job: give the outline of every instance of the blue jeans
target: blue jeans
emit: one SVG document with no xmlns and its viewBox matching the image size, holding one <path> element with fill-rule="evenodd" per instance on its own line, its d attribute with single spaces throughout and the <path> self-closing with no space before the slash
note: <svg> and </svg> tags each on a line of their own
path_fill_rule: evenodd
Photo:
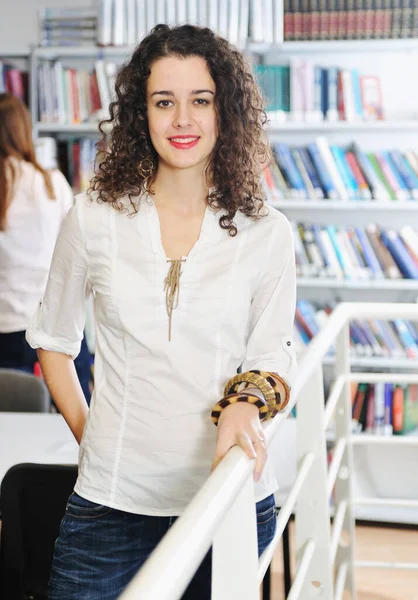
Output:
<svg viewBox="0 0 418 600">
<path fill-rule="evenodd" d="M 69 498 L 57 541 L 55 546 L 49 594 L 50 600 L 116 600 L 174 522 L 177 517 L 158 517 L 133 514 L 99 505 L 84 499 L 74 492 Z M 270 496 L 257 503 L 258 551 L 260 555 L 273 539 L 276 528 L 276 513 L 274 497 Z M 209 551 L 183 596 L 183 600 L 210 600 L 211 592 L 211 551 Z"/>
</svg>

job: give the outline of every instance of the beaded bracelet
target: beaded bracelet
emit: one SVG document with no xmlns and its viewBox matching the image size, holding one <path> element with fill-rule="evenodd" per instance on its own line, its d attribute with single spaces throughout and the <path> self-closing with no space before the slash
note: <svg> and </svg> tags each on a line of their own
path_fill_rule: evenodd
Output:
<svg viewBox="0 0 418 600">
<path fill-rule="evenodd" d="M 268 419 L 269 409 L 266 401 L 252 394 L 233 393 L 226 396 L 216 404 L 212 411 L 211 416 L 213 423 L 217 426 L 222 411 L 228 406 L 240 402 L 246 402 L 255 405 L 259 409 L 260 419 L 262 421 Z"/>
</svg>

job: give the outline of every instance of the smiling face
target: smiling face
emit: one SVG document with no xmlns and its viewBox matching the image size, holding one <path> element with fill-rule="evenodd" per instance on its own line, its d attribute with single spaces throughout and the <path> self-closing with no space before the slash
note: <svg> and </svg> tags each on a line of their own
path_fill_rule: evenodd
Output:
<svg viewBox="0 0 418 600">
<path fill-rule="evenodd" d="M 204 59 L 197 57 L 180 58 L 171 56 L 157 60 L 151 67 L 151 73 L 147 83 L 147 109 L 149 130 L 152 143 L 159 156 L 159 161 L 172 168 L 179 169 L 206 168 L 217 139 L 217 117 L 215 109 L 215 97 L 216 87 Z"/>
</svg>

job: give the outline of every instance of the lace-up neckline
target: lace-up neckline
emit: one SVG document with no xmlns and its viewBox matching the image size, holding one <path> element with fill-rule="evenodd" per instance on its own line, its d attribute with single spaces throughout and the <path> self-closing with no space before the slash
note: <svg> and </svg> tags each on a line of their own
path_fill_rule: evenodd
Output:
<svg viewBox="0 0 418 600">
<path fill-rule="evenodd" d="M 182 273 L 181 269 L 182 263 L 186 261 L 185 257 L 180 259 L 170 259 L 167 261 L 170 265 L 168 273 L 164 281 L 164 290 L 166 293 L 166 307 L 169 320 L 169 325 L 168 338 L 171 342 L 172 326 L 172 317 L 173 311 L 178 307 L 180 290 L 180 278 Z"/>
</svg>

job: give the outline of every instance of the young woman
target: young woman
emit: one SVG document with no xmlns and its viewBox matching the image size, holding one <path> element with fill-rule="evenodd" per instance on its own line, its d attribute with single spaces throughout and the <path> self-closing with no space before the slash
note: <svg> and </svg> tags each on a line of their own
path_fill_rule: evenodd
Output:
<svg viewBox="0 0 418 600">
<path fill-rule="evenodd" d="M 233 445 L 240 445 L 255 461 L 259 553 L 269 544 L 275 532 L 274 475 L 264 464 L 266 460 L 262 422 L 286 405 L 295 364 L 292 335 L 295 300 L 295 272 L 291 228 L 282 214 L 264 207 L 260 182 L 261 164 L 269 155 L 262 128 L 266 118 L 255 82 L 240 53 L 210 31 L 187 25 L 175 28 L 159 25 L 144 39 L 119 74 L 116 85 L 117 100 L 111 105 L 111 137 L 108 153 L 100 165 L 88 195 L 80 195 L 64 223 L 56 247 L 47 290 L 26 336 L 31 346 L 36 347 L 50 391 L 80 445 L 79 477 L 64 517 L 55 550 L 50 599 L 115 599 L 121 592 L 210 474 L 211 470 Z M 86 298 L 94 293 L 96 328 L 95 390 L 89 414 L 74 375 L 72 359 L 77 355 L 84 324 Z M 202 600 L 210 598 L 210 557 L 209 553 L 183 597 Z"/>
<path fill-rule="evenodd" d="M 18 99 L 9 94 L 0 94 L 0 368 L 10 368 L 33 372 L 37 359 L 36 352 L 25 342 L 25 331 L 45 288 L 56 239 L 64 217 L 73 204 L 72 191 L 65 178 L 58 170 L 46 171 L 37 162 L 33 145 L 30 115 L 24 104 Z M 90 360 L 87 348 L 84 343 L 82 356 L 78 360 L 78 371 L 85 393 L 89 399 Z"/>
</svg>

